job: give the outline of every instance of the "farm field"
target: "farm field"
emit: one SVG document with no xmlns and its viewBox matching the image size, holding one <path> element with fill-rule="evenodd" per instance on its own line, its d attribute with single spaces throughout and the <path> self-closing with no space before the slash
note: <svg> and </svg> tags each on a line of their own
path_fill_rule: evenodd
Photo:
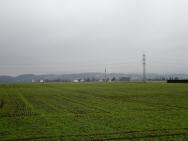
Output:
<svg viewBox="0 0 188 141">
<path fill-rule="evenodd" d="M 0 141 L 22 141 L 26 140 L 39 141 L 48 141 L 91 140 L 95 141 L 104 140 L 143 140 L 162 141 L 160 140 L 184 141 L 188 141 L 188 84 L 149 83 L 145 84 L 139 83 L 114 83 L 106 84 L 102 83 L 62 84 L 4 84 L 0 85 Z"/>
</svg>

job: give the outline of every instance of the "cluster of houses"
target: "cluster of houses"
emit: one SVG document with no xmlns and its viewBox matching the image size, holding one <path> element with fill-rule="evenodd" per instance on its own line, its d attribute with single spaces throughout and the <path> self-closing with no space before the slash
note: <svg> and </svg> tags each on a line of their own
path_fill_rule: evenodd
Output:
<svg viewBox="0 0 188 141">
<path fill-rule="evenodd" d="M 76 80 L 71 81 L 75 83 L 82 82 L 90 82 L 84 79 L 78 80 L 80 79 L 74 79 Z M 101 79 L 99 80 L 94 80 L 100 82 L 105 82 L 105 80 Z M 108 82 L 111 82 L 111 80 L 108 80 Z M 92 82 L 92 80 L 89 81 Z"/>
<path fill-rule="evenodd" d="M 44 83 L 46 81 L 42 79 L 38 80 L 32 79 L 32 83 Z"/>
<path fill-rule="evenodd" d="M 32 83 L 38 83 L 53 82 L 71 82 L 76 83 L 91 82 L 108 82 L 121 81 L 125 81 L 129 82 L 130 80 L 130 78 L 128 77 L 124 77 L 118 78 L 112 77 L 114 78 L 100 79 L 91 78 L 93 79 L 85 78 L 87 79 L 81 79 L 67 80 L 46 80 L 40 79 L 38 80 L 32 79 Z"/>
<path fill-rule="evenodd" d="M 122 77 L 118 78 L 112 77 L 114 78 L 100 79 L 93 79 L 89 80 L 90 82 L 94 81 L 95 82 L 107 82 L 120 81 L 125 81 L 129 82 L 130 80 L 130 78 L 128 77 Z M 88 82 L 88 79 L 76 79 L 71 82 L 77 83 L 80 82 Z"/>
</svg>

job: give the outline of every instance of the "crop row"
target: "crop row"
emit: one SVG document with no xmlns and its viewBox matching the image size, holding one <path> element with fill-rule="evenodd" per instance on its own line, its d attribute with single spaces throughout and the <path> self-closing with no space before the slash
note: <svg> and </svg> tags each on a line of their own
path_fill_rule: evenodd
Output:
<svg viewBox="0 0 188 141">
<path fill-rule="evenodd" d="M 123 132 L 98 134 L 85 134 L 75 135 L 49 136 L 30 137 L 26 138 L 20 138 L 4 139 L 4 141 L 26 141 L 24 140 L 31 141 L 40 141 L 38 140 L 52 141 L 50 140 L 57 141 L 72 140 L 74 139 L 79 140 L 77 139 L 84 140 L 98 141 L 113 140 L 125 140 L 146 139 L 153 139 L 164 138 L 166 139 L 171 138 L 173 137 L 174 139 L 179 138 L 184 138 L 188 139 L 188 129 L 184 128 L 186 129 L 160 129 L 154 130 L 136 131 L 131 131 Z"/>
<path fill-rule="evenodd" d="M 4 105 L 4 101 L 2 100 L 0 100 L 0 109 L 2 109 Z"/>
<path fill-rule="evenodd" d="M 25 116 L 29 116 L 36 115 L 36 113 L 32 112 L 31 108 L 27 106 L 25 102 L 21 100 L 22 99 L 18 96 L 10 96 L 8 97 L 0 102 L 0 108 L 2 109 L 0 113 L 1 117 L 12 117 Z M 7 104 L 6 105 L 6 106 L 3 105 Z"/>
<path fill-rule="evenodd" d="M 161 111 L 178 110 L 180 109 L 187 110 L 188 108 L 182 106 L 170 105 L 166 104 L 143 101 L 138 99 L 130 98 L 131 97 L 117 99 L 118 97 L 117 95 L 114 99 L 114 97 L 111 98 L 108 94 L 108 96 L 99 95 L 98 93 L 90 92 L 90 94 L 82 92 L 83 91 L 79 92 L 79 91 L 70 95 L 62 93 L 63 92 L 57 89 L 51 89 L 53 92 L 54 93 L 58 94 L 53 96 L 59 96 L 57 97 L 66 100 L 75 104 L 78 104 L 91 109 L 104 113 L 119 112 L 121 112 L 124 110 L 126 112 L 129 110 L 149 111 Z M 137 103 L 142 104 L 141 107 L 137 105 L 139 104 Z M 124 107 L 126 108 L 124 109 L 121 108 Z M 122 109 L 122 110 L 120 111 L 120 109 Z"/>
<path fill-rule="evenodd" d="M 184 107 L 173 105 L 164 104 L 154 103 L 148 101 L 144 101 L 133 99 L 126 99 L 126 101 L 132 102 L 145 104 L 152 107 L 155 107 L 159 110 L 178 110 L 183 109 L 184 110 L 188 110 L 188 108 L 186 107 Z"/>
</svg>

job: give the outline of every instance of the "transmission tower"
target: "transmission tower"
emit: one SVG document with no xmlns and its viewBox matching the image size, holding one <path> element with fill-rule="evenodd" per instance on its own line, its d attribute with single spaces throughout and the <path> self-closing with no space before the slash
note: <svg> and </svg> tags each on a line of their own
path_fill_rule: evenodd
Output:
<svg viewBox="0 0 188 141">
<path fill-rule="evenodd" d="M 146 56 L 147 55 L 143 54 L 143 82 L 146 82 Z"/>
</svg>

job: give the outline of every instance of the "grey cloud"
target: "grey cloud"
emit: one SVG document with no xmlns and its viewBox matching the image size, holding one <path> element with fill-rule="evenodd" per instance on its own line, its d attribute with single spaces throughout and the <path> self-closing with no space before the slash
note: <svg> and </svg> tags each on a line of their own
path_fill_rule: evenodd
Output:
<svg viewBox="0 0 188 141">
<path fill-rule="evenodd" d="M 188 58 L 186 54 L 188 51 L 188 24 L 187 11 L 188 2 L 184 0 L 112 0 L 28 0 L 0 0 L 0 74 L 9 74 L 14 75 L 24 73 L 34 73 L 77 72 L 97 71 L 102 72 L 107 65 L 110 72 L 142 72 L 141 61 L 142 53 L 146 53 L 148 61 L 147 64 L 147 70 L 150 72 L 163 73 L 184 73 L 188 71 L 187 62 Z"/>
</svg>

